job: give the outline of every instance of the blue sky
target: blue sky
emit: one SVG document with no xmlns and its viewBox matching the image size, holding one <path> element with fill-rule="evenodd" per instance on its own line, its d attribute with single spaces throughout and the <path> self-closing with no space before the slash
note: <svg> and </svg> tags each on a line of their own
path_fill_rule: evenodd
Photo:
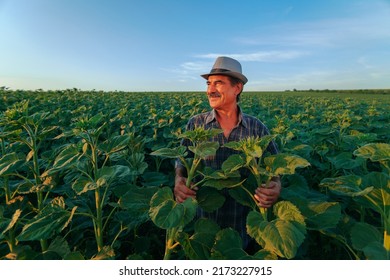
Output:
<svg viewBox="0 0 390 280">
<path fill-rule="evenodd" d="M 244 90 L 259 91 L 297 89 L 339 89 L 390 88 L 390 0 L 280 0 L 235 1 L 223 0 L 127 0 L 96 1 L 88 0 L 0 0 L 0 86 L 6 86 L 12 89 L 57 89 L 76 88 L 84 90 L 163 91 L 203 91 L 206 87 L 205 80 L 200 75 L 209 72 L 216 57 L 220 55 L 230 56 L 239 60 L 249 81 Z"/>
</svg>

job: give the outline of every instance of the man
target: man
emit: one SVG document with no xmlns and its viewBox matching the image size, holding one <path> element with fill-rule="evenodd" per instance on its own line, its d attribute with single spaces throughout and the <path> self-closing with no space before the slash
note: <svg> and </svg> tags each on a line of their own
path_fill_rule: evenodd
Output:
<svg viewBox="0 0 390 280">
<path fill-rule="evenodd" d="M 215 157 L 205 161 L 205 165 L 216 169 L 220 169 L 222 164 L 234 151 L 228 148 L 222 147 L 226 142 L 233 141 L 239 141 L 242 137 L 255 136 L 261 137 L 265 135 L 269 134 L 267 127 L 257 119 L 243 113 L 238 105 L 240 95 L 244 85 L 248 80 L 242 73 L 241 65 L 238 61 L 228 57 L 218 57 L 210 73 L 201 76 L 207 80 L 207 95 L 212 111 L 194 116 L 189 121 L 187 125 L 187 131 L 200 126 L 206 129 L 215 128 L 223 129 L 223 133 L 214 137 L 213 141 L 218 141 L 220 146 Z M 215 221 L 222 227 L 231 227 L 238 231 L 242 237 L 245 248 L 249 241 L 249 237 L 246 233 L 246 216 L 248 212 L 248 208 L 242 205 L 237 202 L 225 192 L 226 198 L 224 205 L 216 211 L 212 213 L 207 213 L 199 209 L 198 214 L 199 217 L 206 217 Z M 264 185 L 257 187 L 254 195 L 260 206 L 267 208 L 271 207 L 278 199 L 281 189 L 281 183 L 279 178 L 274 178 L 267 189 Z M 186 175 L 182 166 L 177 163 L 174 193 L 177 202 L 181 203 L 189 197 L 196 198 L 196 190 L 191 190 L 185 186 Z M 272 141 L 267 150 L 273 154 L 278 152 L 275 143 Z M 183 141 L 182 144 L 188 146 L 189 142 Z"/>
</svg>

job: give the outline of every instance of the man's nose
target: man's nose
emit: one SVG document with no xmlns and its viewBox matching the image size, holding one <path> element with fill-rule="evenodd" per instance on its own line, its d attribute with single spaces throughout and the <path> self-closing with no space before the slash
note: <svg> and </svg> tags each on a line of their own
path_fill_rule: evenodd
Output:
<svg viewBox="0 0 390 280">
<path fill-rule="evenodd" d="M 211 93 L 215 92 L 215 87 L 216 89 L 215 85 L 211 84 L 209 84 L 207 88 L 207 93 Z"/>
</svg>

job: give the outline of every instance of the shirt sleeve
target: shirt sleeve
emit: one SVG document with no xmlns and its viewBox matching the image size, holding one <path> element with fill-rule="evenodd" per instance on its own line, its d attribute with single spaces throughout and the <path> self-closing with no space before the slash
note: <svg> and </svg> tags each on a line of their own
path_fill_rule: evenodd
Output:
<svg viewBox="0 0 390 280">
<path fill-rule="evenodd" d="M 269 152 L 271 154 L 276 154 L 280 151 L 278 151 L 278 147 L 275 141 L 273 139 L 268 146 L 267 148 L 267 152 Z M 270 135 L 269 129 L 265 126 L 264 127 L 265 135 Z"/>
</svg>

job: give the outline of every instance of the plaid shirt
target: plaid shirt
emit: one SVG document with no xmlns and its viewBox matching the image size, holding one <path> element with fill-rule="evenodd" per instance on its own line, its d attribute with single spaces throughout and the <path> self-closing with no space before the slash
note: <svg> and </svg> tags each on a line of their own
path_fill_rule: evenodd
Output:
<svg viewBox="0 0 390 280">
<path fill-rule="evenodd" d="M 237 126 L 233 129 L 227 139 L 222 132 L 210 140 L 220 143 L 220 147 L 217 151 L 216 156 L 211 159 L 208 159 L 204 161 L 205 166 L 213 168 L 215 170 L 221 169 L 222 163 L 231 155 L 239 152 L 228 148 L 222 147 L 225 143 L 232 141 L 238 141 L 246 137 L 253 136 L 257 136 L 261 137 L 269 134 L 269 130 L 267 128 L 261 121 L 254 117 L 243 113 L 239 106 L 239 117 Z M 246 233 L 246 217 L 250 209 L 247 207 L 239 203 L 229 195 L 226 189 L 222 191 L 226 197 L 226 201 L 222 207 L 211 213 L 206 212 L 200 208 L 199 208 L 197 213 L 198 217 L 203 217 L 208 218 L 216 222 L 222 228 L 231 227 L 239 232 L 243 240 L 243 247 L 245 248 L 251 239 Z M 186 129 L 188 130 L 192 130 L 196 127 L 202 127 L 206 129 L 216 128 L 220 129 L 221 127 L 216 118 L 215 110 L 209 111 L 211 112 L 202 113 L 191 118 L 188 123 Z M 278 153 L 277 145 L 272 141 L 266 150 L 272 154 Z M 187 146 L 191 145 L 190 141 L 183 138 L 182 145 Z M 176 164 L 179 167 L 181 164 L 178 160 Z"/>
</svg>

